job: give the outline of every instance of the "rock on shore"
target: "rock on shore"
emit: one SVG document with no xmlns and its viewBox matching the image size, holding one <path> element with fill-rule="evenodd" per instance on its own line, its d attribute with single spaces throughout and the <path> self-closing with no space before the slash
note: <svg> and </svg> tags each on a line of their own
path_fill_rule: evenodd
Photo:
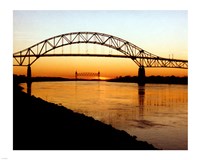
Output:
<svg viewBox="0 0 200 160">
<path fill-rule="evenodd" d="M 18 86 L 14 85 L 14 89 L 13 96 L 14 100 L 13 104 L 13 149 L 16 150 L 150 150 L 157 149 L 152 145 L 145 142 L 136 140 L 136 137 L 131 136 L 124 131 L 118 130 L 109 125 L 107 125 L 99 121 L 95 120 L 91 117 L 88 117 L 82 114 L 76 113 L 62 106 L 47 102 L 39 98 L 33 97 L 35 96 L 30 96 L 20 90 Z"/>
</svg>

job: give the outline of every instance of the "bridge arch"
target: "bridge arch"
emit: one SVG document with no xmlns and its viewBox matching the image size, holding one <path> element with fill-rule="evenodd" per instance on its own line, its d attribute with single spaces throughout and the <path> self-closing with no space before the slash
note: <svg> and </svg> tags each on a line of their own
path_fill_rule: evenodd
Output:
<svg viewBox="0 0 200 160">
<path fill-rule="evenodd" d="M 139 66 L 138 77 L 144 84 L 145 72 L 145 67 L 158 67 L 175 68 L 188 69 L 188 61 L 186 60 L 175 59 L 165 58 L 158 56 L 146 51 L 130 42 L 115 36 L 107 34 L 96 32 L 73 32 L 69 33 L 63 34 L 49 38 L 38 43 L 30 47 L 20 51 L 13 54 L 14 62 L 14 66 L 28 66 L 27 72 L 27 76 L 30 81 L 31 75 L 31 69 L 30 67 L 38 58 L 48 56 L 82 56 L 111 57 L 130 58 Z M 79 44 L 80 43 L 87 43 L 100 45 L 104 46 L 109 47 L 124 54 L 120 56 L 118 55 L 112 55 L 106 54 L 108 55 L 90 54 L 80 54 L 82 55 L 76 54 L 53 54 L 49 52 L 53 50 L 67 45 Z"/>
<path fill-rule="evenodd" d="M 107 34 L 95 32 L 71 32 L 73 33 L 69 33 L 63 34 L 49 38 L 38 43 L 26 49 L 20 51 L 13 54 L 14 61 L 18 63 L 14 65 L 20 65 L 18 66 L 27 65 L 31 65 L 39 58 L 45 56 L 60 56 L 57 54 L 47 54 L 51 51 L 57 48 L 63 47 L 63 46 L 76 44 L 83 43 L 87 43 L 100 45 L 104 46 L 109 47 L 122 53 L 125 57 L 130 58 L 139 66 L 149 67 L 151 66 L 152 68 L 152 59 L 164 59 L 160 57 L 150 53 L 139 47 L 130 42 L 115 36 Z M 65 56 L 70 56 L 70 54 L 65 54 Z M 74 56 L 76 55 L 71 55 Z"/>
</svg>

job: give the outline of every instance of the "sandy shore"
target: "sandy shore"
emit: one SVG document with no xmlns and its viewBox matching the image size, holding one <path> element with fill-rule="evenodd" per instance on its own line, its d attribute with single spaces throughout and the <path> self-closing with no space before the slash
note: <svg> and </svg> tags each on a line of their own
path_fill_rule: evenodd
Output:
<svg viewBox="0 0 200 160">
<path fill-rule="evenodd" d="M 16 150 L 150 150 L 157 149 L 152 145 L 142 141 L 137 141 L 135 136 L 131 136 L 124 131 L 118 130 L 109 125 L 107 125 L 99 121 L 95 120 L 91 117 L 88 117 L 82 114 L 76 113 L 62 106 L 47 102 L 39 98 L 33 97 L 35 96 L 30 96 L 25 93 L 21 91 L 19 86 L 14 85 L 14 90 L 13 94 L 14 99 L 13 106 L 13 149 Z"/>
</svg>

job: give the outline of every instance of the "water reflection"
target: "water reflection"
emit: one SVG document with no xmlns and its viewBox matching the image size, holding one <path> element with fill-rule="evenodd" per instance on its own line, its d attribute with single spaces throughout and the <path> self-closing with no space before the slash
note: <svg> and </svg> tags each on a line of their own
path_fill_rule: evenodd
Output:
<svg viewBox="0 0 200 160">
<path fill-rule="evenodd" d="M 61 103 L 68 108 L 94 118 L 121 130 L 124 130 L 132 135 L 136 135 L 139 140 L 143 140 L 153 144 L 154 145 L 159 148 L 166 149 L 187 149 L 187 86 L 183 85 L 152 84 L 147 84 L 144 86 L 138 86 L 137 84 L 125 83 L 92 82 L 79 81 L 73 82 L 33 82 L 32 86 L 32 94 L 54 103 Z M 27 90 L 25 83 L 23 87 Z"/>
<path fill-rule="evenodd" d="M 139 107 L 138 105 L 139 109 L 139 117 L 142 118 L 143 117 L 144 107 L 145 93 L 145 85 L 138 85 L 138 103 Z"/>
</svg>

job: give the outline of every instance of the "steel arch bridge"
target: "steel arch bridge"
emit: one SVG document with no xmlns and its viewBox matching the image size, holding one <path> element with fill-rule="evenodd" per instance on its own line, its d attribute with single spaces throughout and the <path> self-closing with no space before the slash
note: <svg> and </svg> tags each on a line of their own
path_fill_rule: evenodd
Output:
<svg viewBox="0 0 200 160">
<path fill-rule="evenodd" d="M 27 75 L 31 75 L 31 71 L 30 67 L 35 61 L 41 57 L 75 56 L 79 56 L 100 57 L 110 57 L 125 58 L 129 58 L 133 60 L 137 64 L 139 68 L 139 77 L 145 74 L 144 67 L 160 67 L 173 68 L 188 69 L 188 60 L 175 59 L 165 58 L 155 55 L 137 46 L 132 43 L 125 40 L 112 35 L 102 33 L 94 32 L 71 32 L 73 33 L 68 33 L 52 37 L 48 39 L 42 41 L 30 47 L 15 53 L 13 53 L 13 60 L 14 58 L 13 66 L 28 66 L 28 71 Z M 63 54 L 57 53 L 49 53 L 51 51 L 64 46 L 76 44 L 80 44 L 78 43 L 94 44 L 108 47 L 118 51 L 122 53 L 122 55 L 100 54 L 75 54 L 67 53 Z"/>
<path fill-rule="evenodd" d="M 188 69 L 188 61 L 186 60 L 175 59 L 165 58 L 155 55 L 137 46 L 132 43 L 117 37 L 108 34 L 93 32 L 73 32 L 71 33 L 64 34 L 49 38 L 34 45 L 26 49 L 20 51 L 13 54 L 14 62 L 14 66 L 24 66 L 32 65 L 37 59 L 41 57 L 60 56 L 79 56 L 102 57 L 112 57 L 127 58 L 131 58 L 139 67 L 143 66 L 144 67 L 160 67 L 175 68 L 179 68 Z M 124 54 L 121 55 L 99 54 L 51 54 L 49 52 L 57 48 L 68 45 L 78 44 L 79 43 L 87 43 L 96 44 L 112 48 Z"/>
</svg>

